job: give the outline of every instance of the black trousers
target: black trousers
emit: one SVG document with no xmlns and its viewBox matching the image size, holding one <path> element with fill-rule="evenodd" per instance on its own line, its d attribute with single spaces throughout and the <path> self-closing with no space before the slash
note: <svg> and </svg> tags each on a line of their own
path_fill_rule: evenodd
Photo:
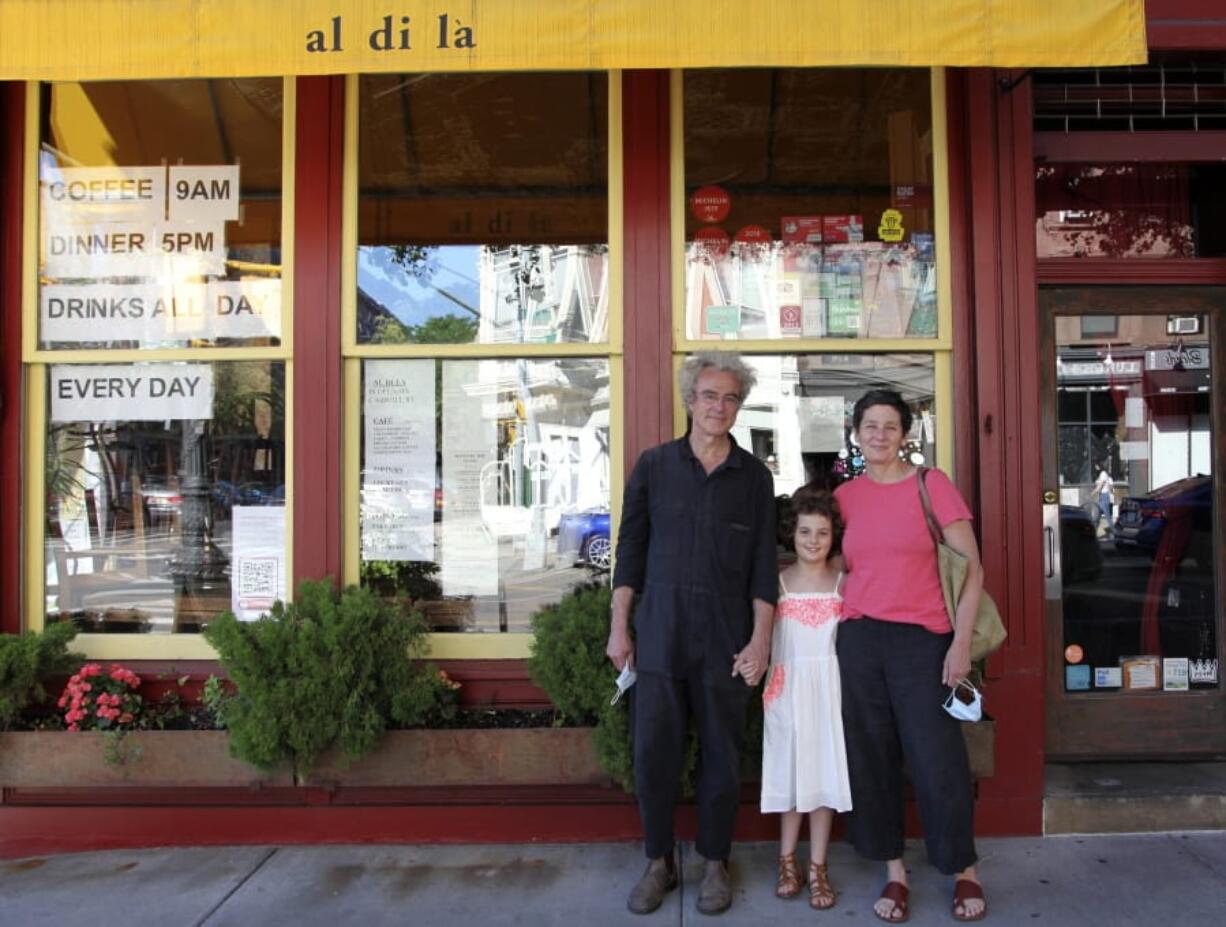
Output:
<svg viewBox="0 0 1226 927">
<path fill-rule="evenodd" d="M 848 822 L 848 838 L 861 855 L 874 860 L 888 860 L 903 856 L 905 819 L 903 762 L 904 758 L 916 796 L 930 861 L 941 873 L 954 874 L 975 863 L 972 786 L 965 744 L 959 723 L 943 710 L 942 703 L 948 692 L 941 680 L 944 659 L 953 634 L 934 634 L 918 626 L 864 618 L 844 621 L 838 629 L 837 646 L 842 686 L 842 706 L 853 806 Z"/>
<path fill-rule="evenodd" d="M 686 745 L 689 718 L 693 716 L 698 732 L 700 753 L 697 784 L 698 826 L 696 850 L 708 860 L 725 860 L 729 857 L 740 792 L 740 763 L 749 697 L 753 690 L 739 677 L 731 677 L 730 669 L 721 673 L 705 673 L 699 664 L 683 679 L 665 674 L 639 671 L 633 691 L 632 718 L 636 790 L 644 833 L 646 856 L 652 859 L 672 854 L 674 846 L 674 813 Z"/>
</svg>

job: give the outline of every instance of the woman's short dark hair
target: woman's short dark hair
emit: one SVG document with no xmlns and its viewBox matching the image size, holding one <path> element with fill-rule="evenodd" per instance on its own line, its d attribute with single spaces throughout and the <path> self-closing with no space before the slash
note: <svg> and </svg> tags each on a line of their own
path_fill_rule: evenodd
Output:
<svg viewBox="0 0 1226 927">
<path fill-rule="evenodd" d="M 858 430 L 867 409 L 874 406 L 889 406 L 898 411 L 904 436 L 910 432 L 913 421 L 913 414 L 909 406 L 897 391 L 884 389 L 874 389 L 865 393 L 855 404 L 853 410 L 853 430 Z"/>
<path fill-rule="evenodd" d="M 832 529 L 832 542 L 830 555 L 840 553 L 844 526 L 838 505 L 832 492 L 808 486 L 804 486 L 797 490 L 784 505 L 779 521 L 780 540 L 784 547 L 790 551 L 794 551 L 794 536 L 800 515 L 822 515 L 830 521 Z"/>
</svg>

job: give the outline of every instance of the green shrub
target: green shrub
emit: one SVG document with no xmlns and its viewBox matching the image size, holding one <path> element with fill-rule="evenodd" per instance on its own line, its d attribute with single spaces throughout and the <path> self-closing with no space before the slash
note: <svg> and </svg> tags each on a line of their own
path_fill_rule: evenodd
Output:
<svg viewBox="0 0 1226 927">
<path fill-rule="evenodd" d="M 339 594 L 327 580 L 302 583 L 294 603 L 276 603 L 270 614 L 254 622 L 240 622 L 229 612 L 210 623 L 204 636 L 216 649 L 237 693 L 223 705 L 232 754 L 262 769 L 287 760 L 300 780 L 307 775 L 321 752 L 335 745 L 353 760 L 372 749 L 389 726 L 415 727 L 434 717 L 454 694 L 433 666 L 420 662 L 426 648 L 425 627 L 419 616 L 401 612 L 369 591 L 351 586 Z"/>
<path fill-rule="evenodd" d="M 614 690 L 617 673 L 605 653 L 610 623 L 611 591 L 606 584 L 580 586 L 555 604 L 547 606 L 532 616 L 533 641 L 528 667 L 532 680 L 549 695 L 555 706 L 567 721 L 576 725 L 596 725 Z"/>
<path fill-rule="evenodd" d="M 567 720 L 578 725 L 595 725 L 594 744 L 601 767 L 627 792 L 634 793 L 633 747 L 629 720 L 629 697 L 610 705 L 617 673 L 605 653 L 610 624 L 611 591 L 605 584 L 581 587 L 564 597 L 557 605 L 546 607 L 532 617 L 534 639 L 528 666 L 532 680 L 543 689 Z M 692 796 L 698 760 L 697 732 L 690 728 L 681 777 L 682 794 Z M 761 702 L 757 697 L 757 746 L 746 740 L 746 756 L 756 749 L 760 758 Z M 755 736 L 752 718 L 746 738 Z"/>
<path fill-rule="evenodd" d="M 0 635 L 0 730 L 7 730 L 30 705 L 46 701 L 48 695 L 42 683 L 46 677 L 58 674 L 67 675 L 84 659 L 82 655 L 69 652 L 66 645 L 76 634 L 76 626 L 66 622 L 48 625 L 42 634 Z"/>
</svg>

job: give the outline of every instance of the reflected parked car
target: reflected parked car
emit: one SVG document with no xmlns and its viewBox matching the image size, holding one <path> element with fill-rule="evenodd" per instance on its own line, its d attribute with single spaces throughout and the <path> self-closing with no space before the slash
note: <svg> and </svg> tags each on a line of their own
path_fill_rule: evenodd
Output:
<svg viewBox="0 0 1226 927">
<path fill-rule="evenodd" d="M 1071 583 L 1093 581 L 1101 575 L 1103 568 L 1103 560 L 1097 536 L 1096 524 L 1090 513 L 1078 506 L 1060 505 L 1059 510 L 1061 557 L 1061 571 L 1064 582 Z"/>
<path fill-rule="evenodd" d="M 557 539 L 557 551 L 560 559 L 569 558 L 571 563 L 586 564 L 598 570 L 608 570 L 611 564 L 612 554 L 609 510 L 602 508 L 594 508 L 580 512 L 563 514 L 559 521 Z"/>
<path fill-rule="evenodd" d="M 1178 480 L 1158 488 L 1145 495 L 1129 497 L 1121 501 L 1114 529 L 1114 541 L 1118 550 L 1137 550 L 1154 555 L 1169 524 L 1181 518 L 1191 518 L 1191 532 L 1209 538 L 1212 530 L 1212 478 L 1204 474 Z"/>
</svg>

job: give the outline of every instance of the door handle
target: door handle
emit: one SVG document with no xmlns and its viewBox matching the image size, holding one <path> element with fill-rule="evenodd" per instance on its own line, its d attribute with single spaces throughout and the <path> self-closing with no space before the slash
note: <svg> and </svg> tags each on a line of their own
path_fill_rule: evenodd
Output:
<svg viewBox="0 0 1226 927">
<path fill-rule="evenodd" d="M 1058 600 L 1063 598 L 1063 591 L 1060 537 L 1060 507 L 1058 503 L 1045 503 L 1043 507 L 1045 595 L 1048 600 Z"/>
</svg>

